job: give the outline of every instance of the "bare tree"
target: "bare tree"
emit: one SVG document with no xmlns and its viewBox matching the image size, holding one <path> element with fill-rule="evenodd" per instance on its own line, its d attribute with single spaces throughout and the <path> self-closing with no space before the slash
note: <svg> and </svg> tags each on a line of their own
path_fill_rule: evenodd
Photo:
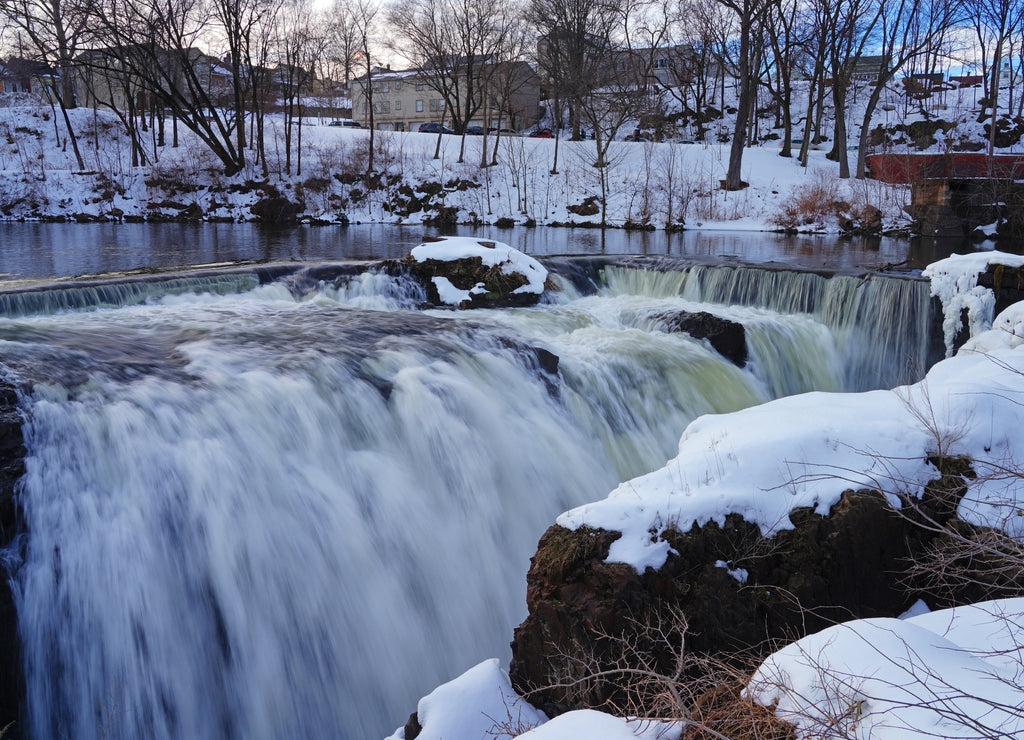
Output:
<svg viewBox="0 0 1024 740">
<path fill-rule="evenodd" d="M 281 87 L 284 116 L 284 129 L 286 160 L 285 171 L 291 175 L 293 143 L 295 145 L 295 163 L 296 175 L 302 175 L 302 139 L 304 96 L 311 94 L 316 60 L 324 54 L 327 43 L 311 7 L 306 4 L 292 0 L 284 5 L 276 17 L 278 62 L 276 77 Z"/>
<path fill-rule="evenodd" d="M 757 81 L 753 71 L 755 67 L 752 63 L 757 50 L 751 43 L 757 34 L 757 30 L 772 6 L 773 0 L 717 0 L 726 8 L 732 11 L 737 22 L 738 48 L 736 59 L 736 83 L 738 90 L 737 110 L 731 144 L 728 168 L 723 186 L 725 190 L 739 190 L 744 186 L 741 180 L 741 171 L 743 151 L 747 141 L 748 122 L 756 99 Z"/>
<path fill-rule="evenodd" d="M 266 161 L 262 154 L 262 120 L 267 92 L 266 58 L 269 50 L 270 22 L 275 13 L 274 0 L 184 0 L 170 4 L 154 0 L 104 0 L 94 6 L 90 21 L 90 51 L 83 65 L 87 74 L 110 74 L 120 69 L 129 73 L 135 85 L 147 91 L 156 103 L 194 132 L 222 162 L 226 174 L 232 175 L 246 168 L 246 147 L 255 147 L 266 173 Z M 203 42 L 213 39 L 225 44 L 221 58 L 201 52 Z M 247 139 L 246 119 L 251 113 L 255 118 L 255 141 Z"/>
<path fill-rule="evenodd" d="M 833 147 L 826 156 L 839 163 L 839 178 L 850 178 L 850 172 L 848 151 L 847 98 L 853 78 L 854 69 L 869 43 L 875 43 L 874 35 L 883 17 L 884 0 L 826 0 L 825 12 L 830 18 L 831 33 L 828 38 L 827 50 L 832 82 L 831 87 L 834 114 Z"/>
<path fill-rule="evenodd" d="M 936 38 L 941 38 L 956 24 L 963 20 L 963 4 L 954 0 L 883 0 L 878 29 L 879 63 L 876 79 L 866 102 L 862 120 L 855 176 L 860 179 L 866 178 L 866 161 L 871 121 L 885 87 L 895 76 L 918 56 L 936 46 Z"/>
<path fill-rule="evenodd" d="M 611 52 L 602 75 L 591 78 L 592 86 L 577 97 L 580 115 L 592 132 L 596 154 L 593 166 L 598 170 L 600 186 L 601 224 L 606 225 L 607 200 L 609 192 L 608 171 L 611 163 L 609 155 L 610 148 L 624 126 L 637 121 L 653 111 L 660 109 L 660 85 L 653 73 L 655 60 L 661 58 L 665 38 L 668 31 L 668 17 L 657 12 L 658 7 L 641 0 L 627 0 L 620 5 L 617 17 L 613 17 L 606 31 L 606 38 L 620 37 L 623 43 Z"/>
<path fill-rule="evenodd" d="M 431 88 L 441 95 L 456 132 L 462 135 L 458 163 L 465 160 L 466 128 L 487 104 L 493 87 L 492 82 L 501 69 L 510 47 L 510 39 L 521 15 L 517 3 L 494 3 L 489 0 L 412 0 L 391 4 L 388 15 L 390 24 L 396 29 L 405 43 L 395 48 L 423 72 Z"/>
<path fill-rule="evenodd" d="M 556 111 L 563 104 L 568 107 L 569 122 L 574 140 L 583 139 L 580 115 L 584 97 L 607 82 L 610 75 L 616 43 L 615 35 L 622 18 L 622 4 L 615 0 L 532 0 L 530 7 L 530 18 L 539 35 L 537 58 L 538 67 L 557 100 Z"/>
<path fill-rule="evenodd" d="M 241 168 L 245 163 L 246 135 L 246 108 L 248 93 L 255 97 L 262 93 L 266 64 L 266 48 L 269 44 L 270 33 L 269 29 L 279 9 L 278 0 L 208 0 L 212 3 L 210 11 L 226 44 L 226 57 L 230 73 L 232 115 L 230 120 L 235 132 L 235 147 Z M 262 114 L 262 98 L 256 97 L 254 107 Z M 262 130 L 259 138 L 262 142 Z"/>
<path fill-rule="evenodd" d="M 996 122 L 998 112 L 1004 50 L 1012 37 L 1020 32 L 1024 26 L 1024 3 L 1019 0 L 970 0 L 967 6 L 968 14 L 972 21 L 982 55 L 983 74 L 987 73 L 987 93 L 980 120 L 984 120 L 986 107 L 991 111 L 988 135 L 989 174 L 991 177 L 993 165 L 991 158 L 994 154 L 997 127 Z M 992 56 L 990 62 L 987 56 L 987 49 L 992 49 Z"/>
<path fill-rule="evenodd" d="M 77 106 L 74 89 L 74 59 L 82 43 L 88 24 L 88 15 L 81 4 L 66 0 L 0 0 L 0 14 L 12 23 L 31 42 L 31 58 L 51 68 L 56 78 L 49 92 L 55 99 L 61 111 L 67 133 L 80 170 L 85 168 L 75 131 L 67 111 Z"/>
<path fill-rule="evenodd" d="M 367 175 L 374 170 L 374 140 L 375 136 L 374 103 L 374 75 L 375 71 L 377 20 L 381 9 L 375 0 L 335 0 L 334 15 L 340 19 L 338 23 L 350 33 L 354 40 L 353 57 L 358 60 L 362 74 L 357 81 L 360 91 L 359 96 L 365 113 L 369 131 L 368 138 Z M 353 97 L 352 103 L 354 114 L 357 102 Z"/>
<path fill-rule="evenodd" d="M 783 132 L 783 140 L 779 155 L 787 158 L 792 156 L 793 125 L 792 110 L 793 101 L 792 90 L 792 77 L 796 64 L 796 59 L 805 47 L 806 39 L 799 21 L 799 2 L 795 0 L 781 0 L 769 10 L 765 27 L 767 41 L 771 52 L 766 61 L 765 86 L 774 100 L 780 115 Z"/>
</svg>

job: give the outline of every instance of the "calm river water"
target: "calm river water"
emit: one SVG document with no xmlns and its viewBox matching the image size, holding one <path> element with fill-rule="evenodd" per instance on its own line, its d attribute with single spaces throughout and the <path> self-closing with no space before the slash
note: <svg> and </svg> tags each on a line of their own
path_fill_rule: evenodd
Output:
<svg viewBox="0 0 1024 740">
<path fill-rule="evenodd" d="M 29 280 L 240 261 L 305 261 L 401 258 L 426 235 L 441 233 L 433 227 L 380 225 L 308 226 L 270 230 L 255 224 L 90 224 L 0 223 L 0 280 Z M 841 238 L 833 236 L 796 235 L 744 232 L 636 232 L 593 229 L 460 227 L 451 233 L 499 240 L 534 256 L 633 254 L 732 259 L 753 263 L 773 261 L 832 269 L 855 268 L 870 269 L 899 264 L 900 269 L 917 269 L 954 251 L 969 251 L 975 247 L 962 241 Z"/>
</svg>

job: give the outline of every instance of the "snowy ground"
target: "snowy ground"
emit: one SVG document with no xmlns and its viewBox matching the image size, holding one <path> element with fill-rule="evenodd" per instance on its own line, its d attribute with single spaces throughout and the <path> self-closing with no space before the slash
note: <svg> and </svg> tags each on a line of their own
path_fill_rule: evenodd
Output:
<svg viewBox="0 0 1024 740">
<path fill-rule="evenodd" d="M 464 162 L 458 162 L 461 140 L 456 136 L 442 136 L 439 157 L 433 158 L 438 137 L 430 134 L 379 132 L 375 134 L 375 167 L 393 177 L 383 189 L 367 189 L 363 183 L 341 183 L 334 176 L 342 172 L 365 173 L 368 131 L 327 125 L 327 120 L 309 119 L 302 132 L 302 174 L 285 172 L 281 119 L 268 117 L 269 180 L 289 199 L 305 202 L 304 217 L 329 222 L 420 223 L 440 207 L 455 207 L 458 221 L 492 223 L 505 217 L 519 223 L 532 219 L 538 224 L 600 222 L 600 215 L 580 215 L 569 210 L 602 193 L 594 142 L 559 141 L 555 168 L 555 140 L 508 136 L 498 143 L 496 166 L 480 168 L 482 137 L 467 137 Z M 106 218 L 172 216 L 195 202 L 208 218 L 236 221 L 254 219 L 249 208 L 258 196 L 243 184 L 264 179 L 259 168 L 251 166 L 234 178 L 224 178 L 213 155 L 181 126 L 181 147 L 155 147 L 153 139 L 143 142 L 151 164 L 132 168 L 127 135 L 114 117 L 106 111 L 77 110 L 70 112 L 86 167 L 78 169 L 59 113 L 40 101 L 0 99 L 0 218 L 75 216 Z M 735 193 L 721 190 L 729 154 L 729 144 L 614 142 L 609 153 L 607 223 L 617 226 L 630 221 L 659 227 L 684 222 L 688 229 L 778 230 L 780 215 L 802 202 L 801 230 L 835 233 L 840 229 L 832 208 L 816 214 L 814 206 L 845 202 L 853 214 L 869 204 L 882 210 L 884 229 L 906 228 L 908 221 L 902 209 L 909 201 L 909 189 L 868 180 L 839 180 L 837 163 L 826 160 L 824 150 L 812 150 L 806 169 L 793 158 L 779 158 L 779 141 L 772 139 L 745 150 L 741 178 L 751 186 Z M 447 186 L 430 201 L 432 210 L 401 214 L 392 208 L 400 186 L 433 182 L 445 185 L 462 179 L 479 185 L 465 189 Z M 953 133 L 939 134 L 935 149 L 943 149 L 952 139 L 979 135 L 968 98 L 956 103 L 944 102 L 944 112 L 963 121 Z M 859 96 L 852 96 L 850 146 L 859 129 Z M 727 118 L 713 124 L 709 140 L 732 127 Z M 903 102 L 903 121 L 922 117 Z M 761 135 L 774 134 L 767 120 L 760 123 Z M 880 110 L 880 123 L 897 114 Z M 494 139 L 488 138 L 488 161 L 493 153 Z"/>
<path fill-rule="evenodd" d="M 1020 513 L 1024 500 L 1023 444 L 1017 432 L 1024 392 L 1024 303 L 1015 304 L 996 317 L 972 277 L 990 261 L 1020 268 L 1024 257 L 994 253 L 950 258 L 929 267 L 934 292 L 945 304 L 972 309 L 973 338 L 955 355 L 937 364 L 920 383 L 892 390 L 855 394 L 812 393 L 788 397 L 734 413 L 699 417 L 682 433 L 678 456 L 661 469 L 622 484 L 605 499 L 565 513 L 557 520 L 564 527 L 590 526 L 624 533 L 611 547 L 608 559 L 642 568 L 662 565 L 669 546 L 651 535 L 671 522 L 681 530 L 737 511 L 767 534 L 791 525 L 787 515 L 795 507 L 812 506 L 825 515 L 845 489 L 867 487 L 884 491 L 897 506 L 896 494 L 917 495 L 937 471 L 926 460 L 942 446 L 946 455 L 969 457 L 977 474 L 960 506 L 959 518 L 1024 536 Z M 947 611 L 851 622 L 809 636 L 774 653 L 756 673 L 747 690 L 753 699 L 770 705 L 799 728 L 802 737 L 905 738 L 1019 736 L 1024 730 L 1024 686 L 1024 599 L 1007 599 Z M 537 726 L 525 737 L 589 740 L 594 737 L 676 738 L 681 728 L 653 723 L 639 725 L 589 712 L 570 713 L 545 724 L 545 717 L 516 696 L 495 662 L 480 665 L 422 700 L 418 708 L 423 740 L 511 737 Z"/>
</svg>

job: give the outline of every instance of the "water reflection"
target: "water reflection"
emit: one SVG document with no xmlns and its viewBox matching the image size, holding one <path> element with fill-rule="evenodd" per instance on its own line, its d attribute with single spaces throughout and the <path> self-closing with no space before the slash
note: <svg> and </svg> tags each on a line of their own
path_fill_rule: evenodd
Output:
<svg viewBox="0 0 1024 740">
<path fill-rule="evenodd" d="M 151 268 L 155 269 L 244 260 L 304 261 L 401 258 L 426 235 L 441 233 L 436 227 L 380 225 L 308 226 L 271 230 L 252 224 L 173 223 L 169 224 L 84 224 L 0 223 L 0 280 L 64 277 Z M 529 254 L 540 256 L 620 254 L 659 255 L 700 258 L 731 258 L 750 263 L 772 261 L 833 269 L 898 267 L 912 271 L 955 251 L 973 251 L 978 247 L 963 240 L 858 238 L 812 235 L 786 235 L 750 232 L 681 232 L 546 228 L 459 227 L 448 232 L 503 241 Z"/>
</svg>

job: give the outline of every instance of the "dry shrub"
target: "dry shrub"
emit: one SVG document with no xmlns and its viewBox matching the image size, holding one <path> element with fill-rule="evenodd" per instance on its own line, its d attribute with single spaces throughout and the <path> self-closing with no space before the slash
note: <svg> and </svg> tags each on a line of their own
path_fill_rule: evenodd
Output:
<svg viewBox="0 0 1024 740">
<path fill-rule="evenodd" d="M 748 676 L 728 671 L 723 671 L 717 674 L 721 680 L 698 697 L 694 703 L 690 716 L 691 726 L 682 734 L 682 740 L 716 740 L 723 735 L 733 740 L 795 740 L 796 736 L 794 727 L 775 716 L 772 708 L 759 705 L 743 698 L 742 692 Z"/>
<path fill-rule="evenodd" d="M 800 230 L 806 227 L 823 228 L 836 217 L 838 208 L 838 182 L 823 172 L 816 172 L 812 181 L 795 189 L 789 201 L 783 207 L 783 212 L 772 217 L 772 222 L 786 230 Z"/>
<path fill-rule="evenodd" d="M 637 618 L 628 618 L 623 629 L 610 632 L 590 625 L 588 629 L 601 640 L 601 644 L 576 644 L 558 654 L 552 662 L 552 685 L 561 690 L 562 709 L 585 707 L 596 708 L 621 717 L 646 718 L 681 723 L 683 740 L 796 740 L 795 728 L 775 716 L 773 708 L 761 706 L 743 698 L 742 693 L 754 670 L 764 658 L 762 648 L 714 656 L 690 652 L 686 649 L 687 619 L 679 608 L 666 604 L 654 604 L 650 611 Z M 576 559 L 585 555 L 578 551 L 568 556 Z"/>
</svg>

